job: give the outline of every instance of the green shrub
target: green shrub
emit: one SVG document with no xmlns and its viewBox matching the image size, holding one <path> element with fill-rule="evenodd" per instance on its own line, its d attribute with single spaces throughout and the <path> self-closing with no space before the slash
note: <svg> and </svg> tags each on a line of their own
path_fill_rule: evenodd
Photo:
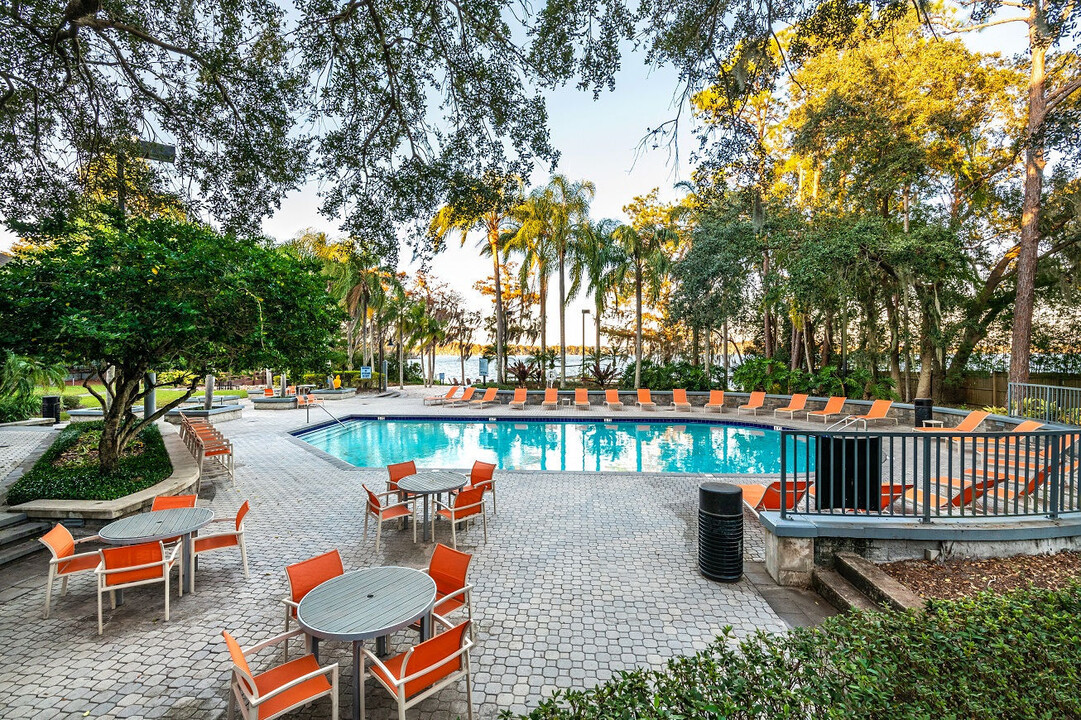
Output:
<svg viewBox="0 0 1081 720">
<path fill-rule="evenodd" d="M 32 394 L 25 396 L 20 395 L 0 397 L 0 423 L 15 422 L 24 420 L 40 415 L 42 406 L 41 395 Z"/>
<path fill-rule="evenodd" d="M 186 371 L 174 370 L 167 370 L 158 373 L 156 379 L 157 383 L 176 386 L 189 384 L 194 375 Z"/>
<path fill-rule="evenodd" d="M 729 628 L 707 649 L 692 656 L 672 658 L 663 670 L 640 669 L 623 673 L 590 691 L 560 690 L 526 717 L 532 720 L 640 720 L 780 718 L 805 719 L 833 718 L 916 719 L 1081 718 L 1081 583 L 1062 591 L 1022 590 L 1002 595 L 984 594 L 968 600 L 931 602 L 925 612 L 858 612 L 831 618 L 817 628 L 799 628 L 778 636 L 761 633 L 736 644 Z M 515 717 L 508 711 L 502 711 L 501 718 Z"/>
<path fill-rule="evenodd" d="M 843 378 L 837 366 L 820 367 L 814 374 L 799 368 L 790 371 L 787 363 L 776 359 L 757 356 L 749 356 L 732 372 L 733 386 L 744 392 L 759 390 L 774 394 L 806 393 L 818 396 L 844 395 L 849 397 L 873 399 L 896 399 L 891 378 L 881 376 L 876 380 L 868 370 L 862 367 L 852 367 Z"/>
<path fill-rule="evenodd" d="M 71 410 L 80 408 L 84 396 L 78 395 L 64 394 L 61 399 L 61 405 L 64 410 Z"/>
<path fill-rule="evenodd" d="M 30 471 L 13 484 L 8 492 L 8 503 L 12 505 L 39 499 L 110 500 L 145 489 L 167 478 L 172 472 L 172 467 L 159 431 L 155 426 L 146 427 L 126 448 L 116 470 L 106 475 L 100 473 L 96 451 L 102 428 L 103 422 L 74 423 L 63 430 Z M 59 466 L 53 463 L 65 453 L 73 450 L 78 452 L 77 457 L 64 460 Z"/>
<path fill-rule="evenodd" d="M 656 364 L 649 360 L 643 360 L 641 368 L 641 387 L 659 391 L 663 391 L 679 388 L 694 391 L 705 391 L 715 387 L 720 387 L 720 378 L 718 373 L 723 373 L 723 368 L 714 368 L 712 385 L 704 366 L 696 366 L 686 362 L 679 362 L 664 364 Z M 624 369 L 619 385 L 623 389 L 634 388 L 635 365 L 631 361 Z"/>
</svg>

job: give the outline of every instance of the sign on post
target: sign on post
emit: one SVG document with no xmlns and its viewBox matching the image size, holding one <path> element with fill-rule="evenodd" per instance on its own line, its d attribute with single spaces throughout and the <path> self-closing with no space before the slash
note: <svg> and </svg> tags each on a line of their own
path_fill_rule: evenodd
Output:
<svg viewBox="0 0 1081 720">
<path fill-rule="evenodd" d="M 478 374 L 483 377 L 487 377 L 489 363 L 488 359 L 484 358 L 479 358 L 479 367 Z"/>
<path fill-rule="evenodd" d="M 370 380 L 372 377 L 372 366 L 360 366 L 360 379 L 365 380 Z"/>
</svg>

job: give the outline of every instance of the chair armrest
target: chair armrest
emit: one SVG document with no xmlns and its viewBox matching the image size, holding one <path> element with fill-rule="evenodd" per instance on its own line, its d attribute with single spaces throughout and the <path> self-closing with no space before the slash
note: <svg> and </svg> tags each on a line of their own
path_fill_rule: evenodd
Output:
<svg viewBox="0 0 1081 720">
<path fill-rule="evenodd" d="M 133 566 L 127 566 L 108 569 L 104 568 L 104 563 L 100 564 L 94 571 L 100 574 L 106 575 L 123 572 L 128 572 L 162 566 L 169 568 L 175 563 L 176 556 L 180 548 L 180 542 L 174 546 L 172 555 L 168 558 L 160 561 Z"/>
<path fill-rule="evenodd" d="M 281 601 L 285 605 L 295 609 L 299 607 L 299 603 L 295 602 L 290 598 L 282 598 Z"/>
<path fill-rule="evenodd" d="M 298 629 L 275 636 L 242 650 L 244 656 L 257 652 L 266 648 L 300 635 L 305 634 L 304 629 Z"/>
<path fill-rule="evenodd" d="M 394 678 L 394 675 L 380 659 L 366 647 L 362 646 L 360 648 L 361 654 L 369 659 L 373 665 L 378 666 L 385 674 L 389 678 Z"/>
<path fill-rule="evenodd" d="M 470 584 L 466 584 L 461 588 L 451 593 L 449 593 L 440 598 L 437 599 L 437 604 L 441 601 L 461 595 L 468 595 L 474 587 Z"/>
<path fill-rule="evenodd" d="M 403 506 L 410 506 L 414 504 L 414 500 L 412 498 L 408 498 L 408 499 L 394 503 L 381 506 L 383 510 L 385 510 L 396 507 Z M 393 494 L 398 494 L 396 493 L 390 493 Z"/>
<path fill-rule="evenodd" d="M 463 511 L 472 509 L 483 505 L 484 503 L 483 499 L 479 502 L 468 505 L 451 507 L 444 505 L 436 499 L 435 503 L 437 508 L 441 507 L 448 510 L 452 513 L 456 513 L 458 511 Z"/>
<path fill-rule="evenodd" d="M 81 543 L 95 541 L 100 541 L 101 539 L 100 535 L 94 535 L 85 538 L 74 540 L 75 544 L 77 545 Z"/>
<path fill-rule="evenodd" d="M 77 553 L 61 558 L 50 558 L 49 565 L 56 565 L 74 560 L 92 556 L 99 556 L 100 558 L 98 551 L 89 551 L 91 552 Z"/>
</svg>

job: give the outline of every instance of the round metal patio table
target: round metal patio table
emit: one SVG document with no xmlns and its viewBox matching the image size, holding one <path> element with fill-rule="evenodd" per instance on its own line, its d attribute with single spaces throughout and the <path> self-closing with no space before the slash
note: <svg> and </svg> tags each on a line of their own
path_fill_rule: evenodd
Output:
<svg viewBox="0 0 1081 720">
<path fill-rule="evenodd" d="M 421 472 L 405 477 L 398 481 L 399 489 L 409 494 L 424 495 L 424 509 L 423 540 L 428 542 L 430 529 L 429 518 L 429 499 L 430 495 L 443 493 L 462 488 L 468 481 L 468 477 L 461 473 L 443 470 L 435 470 Z"/>
<path fill-rule="evenodd" d="M 142 513 L 122 518 L 103 527 L 98 534 L 103 542 L 114 545 L 129 545 L 162 540 L 174 537 L 181 537 L 181 583 L 187 583 L 188 592 L 194 593 L 194 555 L 192 551 L 192 535 L 198 530 L 211 522 L 214 517 L 214 512 L 207 508 L 193 507 L 195 508 L 178 508 Z M 123 591 L 117 591 L 117 603 L 123 603 Z"/>
<path fill-rule="evenodd" d="M 301 601 L 297 609 L 298 624 L 312 637 L 313 652 L 318 659 L 318 638 L 353 642 L 353 719 L 360 718 L 361 684 L 361 647 L 364 640 L 377 638 L 377 654 L 386 655 L 386 636 L 421 620 L 421 640 L 429 638 L 432 609 L 436 598 L 436 585 L 434 580 L 424 572 L 408 568 L 391 566 L 352 571 L 326 581 L 309 591 Z"/>
</svg>

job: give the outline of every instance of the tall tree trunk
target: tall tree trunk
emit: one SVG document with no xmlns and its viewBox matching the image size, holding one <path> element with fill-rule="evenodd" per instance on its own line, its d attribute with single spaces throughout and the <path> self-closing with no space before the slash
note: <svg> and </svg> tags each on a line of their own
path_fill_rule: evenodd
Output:
<svg viewBox="0 0 1081 720">
<path fill-rule="evenodd" d="M 504 380 L 502 359 L 505 330 L 505 324 L 500 271 L 498 226 L 490 224 L 488 232 L 491 252 L 493 259 L 496 319 L 496 350 L 495 357 L 496 363 L 497 383 L 502 383 Z"/>
<path fill-rule="evenodd" d="M 1009 382 L 1026 383 L 1029 378 L 1030 348 L 1031 339 L 1039 240 L 1039 221 L 1043 175 L 1045 165 L 1043 127 L 1046 111 L 1046 72 L 1045 67 L 1046 45 L 1038 26 L 1045 21 L 1040 3 L 1036 3 L 1029 25 L 1029 46 L 1031 57 L 1031 67 L 1028 94 L 1028 118 L 1026 131 L 1025 176 L 1020 239 L 1017 261 L 1016 291 L 1009 376 Z"/>
<path fill-rule="evenodd" d="M 595 299 L 595 311 L 596 352 L 599 364 L 601 355 L 601 319 L 603 311 L 603 297 L 597 296 Z"/>
<path fill-rule="evenodd" d="M 542 358 L 546 357 L 547 348 L 546 319 L 547 287 L 547 282 L 546 271 L 541 271 L 539 282 L 540 324 L 541 356 Z"/>
<path fill-rule="evenodd" d="M 559 252 L 558 260 L 559 284 L 559 303 L 560 315 L 559 319 L 560 329 L 560 388 L 564 387 L 566 383 L 566 351 L 565 328 L 566 315 L 565 310 L 566 297 L 565 294 L 565 249 L 561 248 Z"/>
<path fill-rule="evenodd" d="M 723 354 L 724 378 L 723 389 L 727 389 L 730 372 L 729 336 L 727 319 L 725 319 L 722 326 L 723 340 Z"/>
<path fill-rule="evenodd" d="M 347 355 L 346 370 L 353 370 L 353 362 L 355 349 L 354 338 L 354 333 L 356 322 L 356 318 L 351 318 L 346 323 L 346 345 Z"/>
<path fill-rule="evenodd" d="M 398 327 L 398 349 L 399 381 L 399 385 L 400 389 L 404 389 L 404 349 L 402 344 L 403 340 L 403 331 L 401 318 L 399 318 Z"/>
<path fill-rule="evenodd" d="M 767 300 L 764 297 L 763 304 L 763 324 L 764 352 L 766 358 L 772 358 L 775 351 L 773 340 L 773 326 L 770 308 Z M 770 268 L 770 261 L 768 252 L 764 252 L 762 266 L 763 290 L 765 294 L 768 273 Z"/>
<path fill-rule="evenodd" d="M 641 258 L 635 257 L 635 280 L 636 314 L 635 355 L 635 389 L 640 388 L 641 378 L 642 352 L 642 273 Z"/>
<path fill-rule="evenodd" d="M 887 319 L 890 335 L 889 359 L 890 365 L 890 375 L 899 394 L 903 395 L 900 362 L 900 324 L 897 309 L 898 299 L 895 293 L 886 303 Z"/>
<path fill-rule="evenodd" d="M 699 328 L 696 326 L 692 326 L 692 366 L 698 366 L 700 362 L 700 347 Z"/>
<path fill-rule="evenodd" d="M 705 370 L 707 381 L 707 386 L 711 386 L 711 328 L 707 327 L 705 334 L 705 354 L 704 358 L 705 364 Z"/>
<path fill-rule="evenodd" d="M 834 326 L 835 320 L 832 308 L 828 308 L 825 312 L 823 323 L 823 337 L 820 352 L 820 362 L 823 367 L 831 365 L 834 345 Z"/>
<path fill-rule="evenodd" d="M 362 365 L 371 366 L 371 359 L 369 353 L 368 330 L 367 314 L 368 306 L 367 292 L 362 292 L 360 302 L 361 339 L 362 353 L 361 351 Z"/>
</svg>

